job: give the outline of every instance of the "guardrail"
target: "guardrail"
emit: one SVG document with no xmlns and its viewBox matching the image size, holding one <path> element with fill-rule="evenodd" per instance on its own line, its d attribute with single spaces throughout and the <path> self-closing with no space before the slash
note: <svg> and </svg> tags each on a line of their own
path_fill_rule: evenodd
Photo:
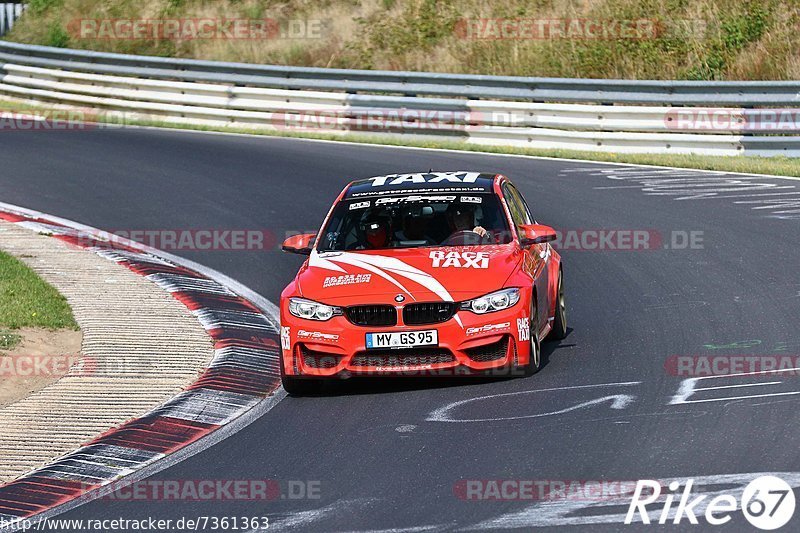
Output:
<svg viewBox="0 0 800 533">
<path fill-rule="evenodd" d="M 26 45 L 0 41 L 0 95 L 124 113 L 123 117 L 179 123 L 324 133 L 432 137 L 483 144 L 621 152 L 662 153 L 695 153 L 726 155 L 800 156 L 800 82 L 695 82 L 532 78 L 289 67 L 114 54 Z"/>
</svg>

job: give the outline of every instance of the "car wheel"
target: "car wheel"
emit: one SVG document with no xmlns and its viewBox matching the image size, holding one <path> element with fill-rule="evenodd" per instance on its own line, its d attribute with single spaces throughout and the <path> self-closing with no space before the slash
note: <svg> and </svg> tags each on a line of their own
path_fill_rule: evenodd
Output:
<svg viewBox="0 0 800 533">
<path fill-rule="evenodd" d="M 552 330 L 548 336 L 548 340 L 563 340 L 567 335 L 567 319 L 566 308 L 563 284 L 563 272 L 559 270 L 559 274 L 555 315 Z"/>
<path fill-rule="evenodd" d="M 538 311 L 535 302 L 531 305 L 530 322 L 530 355 L 528 363 L 524 368 L 525 375 L 530 376 L 538 372 L 541 368 L 541 346 L 538 335 Z"/>
</svg>

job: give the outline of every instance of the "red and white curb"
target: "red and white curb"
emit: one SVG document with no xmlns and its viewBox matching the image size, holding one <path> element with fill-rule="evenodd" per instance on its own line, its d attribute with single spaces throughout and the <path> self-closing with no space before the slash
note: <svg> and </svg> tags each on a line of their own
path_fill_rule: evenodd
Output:
<svg viewBox="0 0 800 533">
<path fill-rule="evenodd" d="M 0 219 L 52 236 L 116 262 L 145 277 L 169 292 L 191 310 L 214 341 L 214 357 L 205 372 L 183 392 L 142 417 L 124 423 L 54 462 L 0 487 L 0 524 L 11 529 L 17 524 L 75 501 L 169 457 L 238 419 L 278 391 L 280 384 L 279 362 L 280 344 L 278 315 L 275 306 L 257 294 L 223 275 L 197 264 L 139 244 L 114 238 L 113 247 L 109 245 L 108 234 L 67 220 L 18 207 L 0 203 Z"/>
</svg>

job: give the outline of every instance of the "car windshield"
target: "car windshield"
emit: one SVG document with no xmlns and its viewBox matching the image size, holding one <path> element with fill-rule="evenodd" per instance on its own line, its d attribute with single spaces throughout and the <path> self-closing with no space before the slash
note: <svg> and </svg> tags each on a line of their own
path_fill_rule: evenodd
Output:
<svg viewBox="0 0 800 533">
<path fill-rule="evenodd" d="M 433 194 L 393 196 L 370 199 L 347 199 L 340 202 L 335 208 L 321 236 L 317 251 L 332 251 L 411 248 L 441 246 L 461 246 L 485 244 L 507 244 L 511 239 L 505 214 L 496 195 L 492 193 L 473 193 L 469 195 L 456 194 L 440 195 Z"/>
</svg>

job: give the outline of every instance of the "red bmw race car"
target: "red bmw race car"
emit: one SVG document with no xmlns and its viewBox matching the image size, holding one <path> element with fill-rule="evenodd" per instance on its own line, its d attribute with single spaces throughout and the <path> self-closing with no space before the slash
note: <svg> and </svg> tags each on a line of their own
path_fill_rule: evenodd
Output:
<svg viewBox="0 0 800 533">
<path fill-rule="evenodd" d="M 280 297 L 283 387 L 292 395 L 313 392 L 325 378 L 343 378 L 359 375 L 472 375 L 520 369 L 526 376 L 539 371 L 541 364 L 540 341 L 547 336 L 558 340 L 565 336 L 567 325 L 560 256 L 549 243 L 557 238 L 553 228 L 536 223 L 524 198 L 507 177 L 497 174 L 460 171 L 386 175 L 348 183 L 330 210 L 319 234 L 296 235 L 283 242 L 283 250 L 310 256 Z"/>
</svg>

